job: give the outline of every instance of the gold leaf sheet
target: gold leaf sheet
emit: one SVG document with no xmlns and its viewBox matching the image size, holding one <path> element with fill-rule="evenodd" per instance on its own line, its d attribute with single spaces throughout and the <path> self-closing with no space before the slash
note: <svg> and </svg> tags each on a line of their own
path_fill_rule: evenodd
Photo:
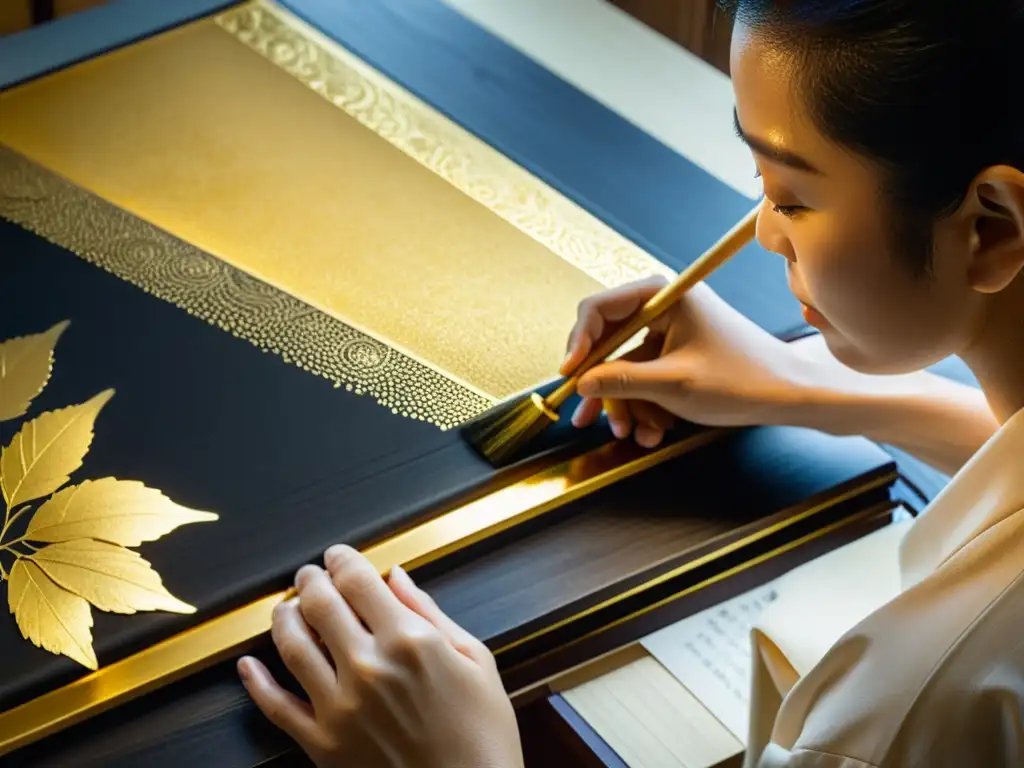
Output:
<svg viewBox="0 0 1024 768">
<path fill-rule="evenodd" d="M 65 655 L 91 669 L 97 669 L 98 663 L 92 645 L 91 629 L 93 624 L 90 608 L 85 599 L 58 586 L 32 561 L 22 558 L 15 562 L 8 581 L 8 596 L 9 606 L 24 637 L 36 645 L 53 653 Z"/>
<path fill-rule="evenodd" d="M 100 411 L 113 395 L 113 391 L 107 390 L 83 404 L 45 413 L 33 420 L 26 423 L 0 455 L 0 489 L 9 511 L 24 503 L 53 493 L 67 482 L 71 473 L 80 467 L 93 439 L 93 426 Z"/>
<path fill-rule="evenodd" d="M 157 610 L 187 614 L 194 613 L 194 607 L 176 598 L 165 589 L 158 573 L 137 553 L 117 545 L 86 539 L 78 539 L 48 545 L 29 557 L 54 583 L 82 597 L 101 610 L 125 614 Z"/>
<path fill-rule="evenodd" d="M 551 376 L 557 370 L 578 302 L 602 287 L 669 270 L 520 168 L 286 12 L 266 2 L 253 2 L 18 88 L 0 97 L 0 141 L 16 152 L 222 262 L 309 305 L 364 336 L 365 357 L 355 346 L 346 364 L 350 372 L 380 358 L 379 344 L 397 356 L 385 374 L 401 388 L 409 381 L 404 360 L 428 367 L 477 398 L 476 409 Z M 190 310 L 204 299 L 203 288 L 221 289 L 207 262 L 181 259 L 162 265 L 191 288 L 180 304 Z M 381 394 L 379 380 L 364 388 L 395 409 L 424 419 L 423 403 Z M 321 328 L 294 324 L 265 346 L 284 350 L 286 333 L 315 335 Z M 37 231 L 60 242 L 69 239 L 40 217 L 25 217 Z M 250 327 L 234 322 L 230 308 L 217 323 L 254 341 Z M 72 248 L 105 267 L 111 257 L 78 243 Z M 25 203 L 9 194 L 3 209 Z"/>
<path fill-rule="evenodd" d="M 0 344 L 0 421 L 10 420 L 24 415 L 33 399 L 39 394 L 49 381 L 55 345 L 68 325 L 65 320 L 44 332 L 11 339 Z"/>
<path fill-rule="evenodd" d="M 67 542 L 79 539 L 88 538 L 128 547 L 155 540 L 184 524 L 215 520 L 217 516 L 210 513 L 188 509 L 176 504 L 156 489 L 148 488 L 139 482 L 105 478 L 94 481 L 87 480 L 76 486 L 69 487 L 56 494 L 40 507 L 29 523 L 25 536 L 33 541 L 50 542 Z"/>
</svg>

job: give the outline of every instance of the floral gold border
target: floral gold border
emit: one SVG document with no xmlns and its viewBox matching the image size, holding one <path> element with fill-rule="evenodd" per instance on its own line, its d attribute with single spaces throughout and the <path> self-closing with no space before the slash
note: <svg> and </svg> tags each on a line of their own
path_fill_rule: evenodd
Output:
<svg viewBox="0 0 1024 768">
<path fill-rule="evenodd" d="M 610 288 L 651 275 L 676 276 L 674 271 L 517 164 L 369 66 L 346 49 L 270 0 L 255 0 L 219 14 L 215 21 L 228 33 L 282 69 L 397 148 L 601 284 Z"/>
</svg>

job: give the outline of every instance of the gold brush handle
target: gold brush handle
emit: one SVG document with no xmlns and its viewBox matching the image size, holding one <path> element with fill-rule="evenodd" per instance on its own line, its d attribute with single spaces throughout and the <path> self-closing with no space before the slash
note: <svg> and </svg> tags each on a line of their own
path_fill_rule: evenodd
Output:
<svg viewBox="0 0 1024 768">
<path fill-rule="evenodd" d="M 705 279 L 752 240 L 755 234 L 757 217 L 760 206 L 756 206 L 739 222 L 710 248 L 683 271 L 679 276 L 650 299 L 618 329 L 595 347 L 567 379 L 545 399 L 545 403 L 551 410 L 556 410 L 575 392 L 579 378 L 590 369 L 602 362 L 631 338 L 670 308 L 691 288 Z"/>
</svg>

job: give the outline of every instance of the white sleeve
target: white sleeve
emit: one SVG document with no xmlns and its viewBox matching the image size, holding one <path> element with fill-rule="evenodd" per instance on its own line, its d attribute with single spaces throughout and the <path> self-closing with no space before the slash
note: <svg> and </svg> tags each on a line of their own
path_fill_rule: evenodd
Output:
<svg viewBox="0 0 1024 768">
<path fill-rule="evenodd" d="M 878 768 L 878 766 L 845 756 L 825 753 L 814 750 L 802 749 L 788 750 L 774 743 L 769 743 L 756 763 L 756 768 Z"/>
</svg>

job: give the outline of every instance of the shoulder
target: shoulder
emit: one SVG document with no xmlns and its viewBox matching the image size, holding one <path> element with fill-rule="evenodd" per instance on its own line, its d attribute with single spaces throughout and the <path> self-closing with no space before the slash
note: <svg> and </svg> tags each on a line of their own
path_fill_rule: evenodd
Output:
<svg viewBox="0 0 1024 768">
<path fill-rule="evenodd" d="M 1024 765 L 1024 752 L 1007 761 L 997 756 L 1024 742 L 1024 510 L 983 532 L 927 577 L 891 600 L 851 629 L 793 689 L 781 709 L 773 737 L 793 749 L 848 756 L 867 765 L 888 768 L 977 765 L 993 766 Z M 800 766 L 799 761 L 779 765 Z"/>
<path fill-rule="evenodd" d="M 996 597 L 980 608 L 962 634 L 955 638 L 920 688 L 893 738 L 884 762 L 884 766 L 938 766 L 982 765 L 993 768 L 1024 765 L 1024 607 L 1024 575 L 1019 568 L 1016 576 L 1003 584 Z"/>
</svg>

